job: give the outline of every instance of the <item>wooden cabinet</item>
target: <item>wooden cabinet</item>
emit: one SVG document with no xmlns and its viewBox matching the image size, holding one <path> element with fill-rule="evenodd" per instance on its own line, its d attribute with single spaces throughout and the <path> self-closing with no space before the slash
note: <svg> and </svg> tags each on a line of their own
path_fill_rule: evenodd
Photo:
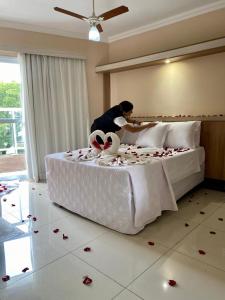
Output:
<svg viewBox="0 0 225 300">
<path fill-rule="evenodd" d="M 206 155 L 205 166 L 205 177 L 211 179 L 221 180 L 225 181 L 225 121 L 202 121 L 201 136 L 201 145 L 204 146 Z"/>
</svg>

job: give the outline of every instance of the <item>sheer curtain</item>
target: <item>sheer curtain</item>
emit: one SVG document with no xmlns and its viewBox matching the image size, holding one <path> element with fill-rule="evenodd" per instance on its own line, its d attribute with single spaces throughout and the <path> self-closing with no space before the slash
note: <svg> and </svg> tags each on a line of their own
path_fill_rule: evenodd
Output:
<svg viewBox="0 0 225 300">
<path fill-rule="evenodd" d="M 88 102 L 86 76 L 85 64 L 85 60 L 30 54 L 20 54 L 19 57 L 21 67 L 22 83 L 22 95 L 24 108 L 25 122 L 26 155 L 27 161 L 29 178 L 38 181 L 46 178 L 44 158 L 46 154 L 84 147 L 88 146 L 89 123 Z"/>
</svg>

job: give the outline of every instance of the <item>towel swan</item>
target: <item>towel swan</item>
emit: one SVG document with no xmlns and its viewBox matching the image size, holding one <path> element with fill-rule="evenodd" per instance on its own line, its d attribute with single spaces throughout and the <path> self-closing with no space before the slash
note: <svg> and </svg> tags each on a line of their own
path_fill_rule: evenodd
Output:
<svg viewBox="0 0 225 300">
<path fill-rule="evenodd" d="M 112 132 L 108 132 L 106 135 L 103 131 L 99 130 L 96 130 L 91 134 L 89 138 L 89 142 L 91 146 L 95 151 L 96 154 L 100 154 L 102 152 L 105 154 L 116 154 L 118 151 L 120 145 L 120 141 L 119 136 Z"/>
</svg>

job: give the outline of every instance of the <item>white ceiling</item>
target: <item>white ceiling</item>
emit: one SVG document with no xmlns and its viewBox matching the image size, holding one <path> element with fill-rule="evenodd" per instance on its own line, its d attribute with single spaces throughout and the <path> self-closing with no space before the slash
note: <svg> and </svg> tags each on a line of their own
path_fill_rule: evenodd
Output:
<svg viewBox="0 0 225 300">
<path fill-rule="evenodd" d="M 134 0 L 95 0 L 96 14 L 99 15 L 118 6 L 123 5 L 128 6 L 129 12 L 106 21 L 102 23 L 104 31 L 102 35 L 102 40 L 106 41 L 110 41 L 158 27 L 210 11 L 225 7 L 225 0 Z M 89 17 L 92 13 L 92 0 L 0 0 L 0 27 L 8 27 L 55 34 L 73 37 L 88 39 L 88 24 L 83 21 L 54 11 L 53 7 L 57 6 L 77 13 Z"/>
</svg>

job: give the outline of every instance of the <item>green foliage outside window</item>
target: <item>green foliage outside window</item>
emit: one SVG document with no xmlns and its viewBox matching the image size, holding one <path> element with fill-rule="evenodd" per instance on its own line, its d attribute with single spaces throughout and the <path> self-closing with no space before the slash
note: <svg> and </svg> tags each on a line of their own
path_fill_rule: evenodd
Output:
<svg viewBox="0 0 225 300">
<path fill-rule="evenodd" d="M 6 82 L 0 82 L 0 108 L 8 108 L 12 107 L 15 108 L 19 108 L 21 107 L 20 98 L 20 84 L 16 82 L 4 83 Z M 0 148 L 8 148 L 14 145 L 13 136 L 13 131 L 12 124 L 8 123 L 0 123 Z M 12 114 L 9 112 L 2 112 L 4 111 L 0 112 L 0 118 L 12 118 Z M 18 136 L 19 129 L 21 132 L 21 123 L 17 123 L 16 125 L 16 129 L 17 135 Z M 21 114 L 22 113 L 18 112 L 16 114 L 16 118 L 20 119 L 21 121 Z M 18 137 L 18 139 L 22 139 L 22 137 Z"/>
</svg>

